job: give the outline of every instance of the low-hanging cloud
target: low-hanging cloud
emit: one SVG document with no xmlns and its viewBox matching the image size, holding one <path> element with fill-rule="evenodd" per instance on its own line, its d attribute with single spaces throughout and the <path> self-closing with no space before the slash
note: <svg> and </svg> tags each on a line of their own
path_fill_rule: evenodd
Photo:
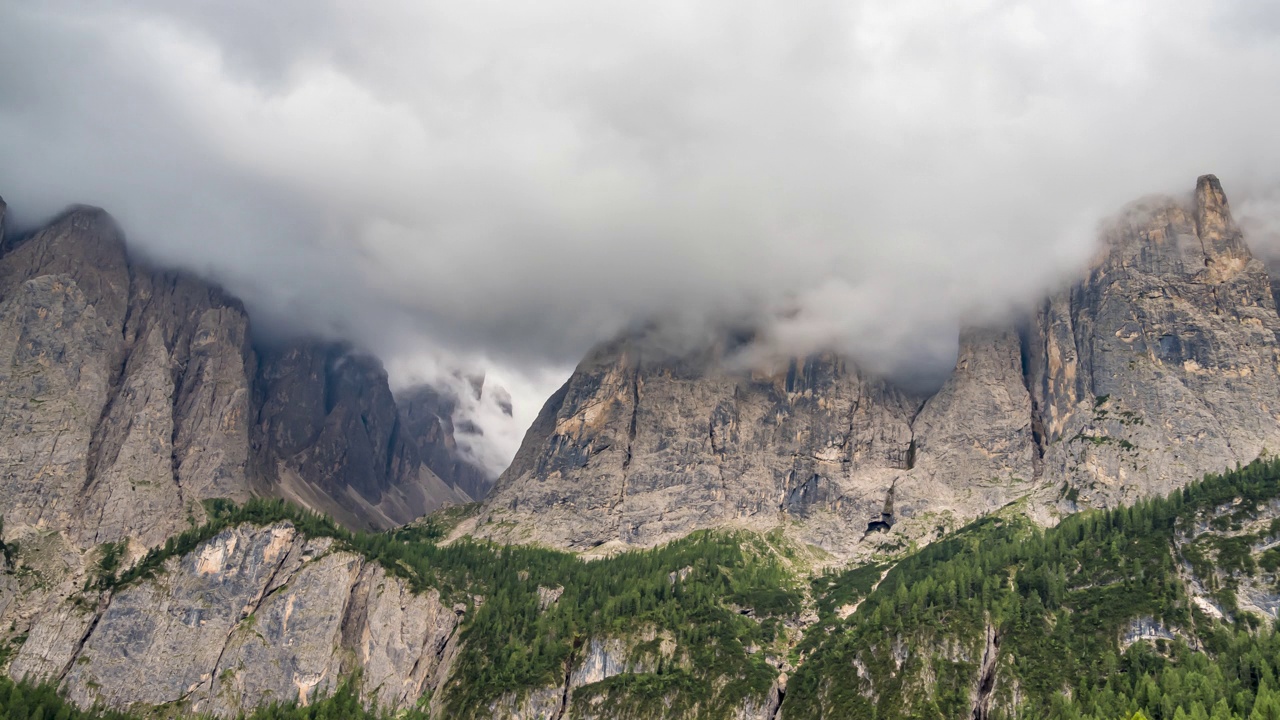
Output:
<svg viewBox="0 0 1280 720">
<path fill-rule="evenodd" d="M 1131 199 L 1154 192 L 1185 192 L 1200 173 L 1217 172 L 1239 208 L 1259 209 L 1256 227 L 1273 228 L 1279 175 L 1280 8 L 1250 0 L 1066 0 L 1054 2 L 884 0 L 791 2 L 582 2 L 278 0 L 274 2 L 0 0 L 0 190 L 19 221 L 34 222 L 73 201 L 109 208 L 143 253 L 211 275 L 245 298 L 265 327 L 347 338 L 386 357 L 395 372 L 477 363 L 514 389 L 519 420 L 526 424 L 546 391 L 589 346 L 640 317 L 788 317 L 771 334 L 801 351 L 825 346 L 850 351 L 876 367 L 944 363 L 958 322 L 999 315 L 1077 272 L 1090 254 L 1096 223 Z"/>
</svg>

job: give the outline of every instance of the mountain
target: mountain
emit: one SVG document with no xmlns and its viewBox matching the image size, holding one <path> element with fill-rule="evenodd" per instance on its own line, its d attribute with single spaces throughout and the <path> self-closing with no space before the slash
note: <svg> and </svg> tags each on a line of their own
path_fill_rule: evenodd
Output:
<svg viewBox="0 0 1280 720">
<path fill-rule="evenodd" d="M 228 498 L 242 501 L 256 495 L 283 497 L 333 515 L 352 527 L 384 528 L 408 522 L 446 502 L 468 502 L 473 496 L 439 478 L 424 459 L 452 440 L 446 435 L 416 437 L 406 431 L 379 361 L 332 343 L 301 341 L 279 346 L 254 343 L 244 305 L 216 286 L 185 273 L 162 270 L 128 255 L 121 233 L 105 211 L 76 206 L 30 237 L 7 239 L 0 260 L 0 489 L 8 539 L 55 531 L 80 548 L 127 539 L 144 549 L 202 520 L 202 499 Z"/>
<path fill-rule="evenodd" d="M 1138 203 L 1104 233 L 1104 254 L 1083 283 L 1048 300 L 1031 324 L 1026 352 L 1037 429 L 1042 433 L 1045 477 L 1091 505 L 1110 505 L 1168 491 L 1203 473 L 1247 462 L 1280 446 L 1280 322 L 1266 267 L 1252 255 L 1232 217 L 1220 184 L 1214 176 L 1200 177 L 1190 203 L 1159 199 Z"/>
<path fill-rule="evenodd" d="M 98 704 L 125 712 L 124 718 L 191 716 L 570 719 L 649 718 L 784 720 L 843 717 L 1090 720 L 1280 719 L 1280 461 L 1270 455 L 1280 442 L 1280 320 L 1265 267 L 1250 254 L 1216 178 L 1201 177 L 1191 197 L 1142 200 L 1105 229 L 1098 257 L 1079 280 L 1004 327 L 964 329 L 953 374 L 931 395 L 898 386 L 831 352 L 796 359 L 776 371 L 743 369 L 744 335 L 676 352 L 655 327 L 598 346 L 542 410 L 515 459 L 482 503 L 448 506 L 405 524 L 418 509 L 487 492 L 487 478 L 466 464 L 453 420 L 460 398 L 435 387 L 391 392 L 378 361 L 333 343 L 255 343 L 243 307 L 212 284 L 131 258 L 104 212 L 77 207 L 29 238 L 10 238 L 0 253 L 0 493 L 0 670 L 0 717 L 65 717 Z"/>
<path fill-rule="evenodd" d="M 115 707 L 180 703 L 185 709 L 227 715 L 272 699 L 287 699 L 361 670 L 371 688 L 379 688 L 382 703 L 412 706 L 433 680 L 453 636 L 460 615 L 433 590 L 416 593 L 409 583 L 358 553 L 346 552 L 335 538 L 343 533 L 332 521 L 324 526 L 328 536 L 307 534 L 308 520 L 295 514 L 292 522 L 264 522 L 261 526 L 211 527 L 186 535 L 206 540 L 194 552 L 162 564 L 154 559 L 173 553 L 151 555 L 141 567 L 151 568 L 152 579 L 135 572 L 136 583 L 97 571 L 85 589 L 101 590 L 49 608 L 28 631 L 8 670 L 13 677 L 53 677 L 62 681 L 72 701 L 84 706 L 102 703 Z M 183 542 L 189 552 L 195 543 Z"/>
<path fill-rule="evenodd" d="M 829 353 L 794 359 L 786 369 L 767 374 L 739 369 L 730 342 L 692 353 L 672 354 L 653 338 L 637 333 L 597 347 L 544 407 L 514 461 L 490 495 L 475 532 L 505 541 L 538 542 L 571 549 L 654 545 L 702 528 L 733 524 L 763 530 L 786 525 L 797 538 L 842 555 L 862 555 L 891 545 L 932 539 L 1010 502 L 1024 500 L 1044 520 L 1085 506 L 1108 507 L 1180 486 L 1202 474 L 1249 461 L 1280 446 L 1280 322 L 1266 269 L 1247 249 L 1217 178 L 1204 175 L 1189 199 L 1157 198 L 1132 205 L 1104 234 L 1100 255 L 1083 280 L 1050 298 L 1022 323 L 962 332 L 956 369 L 938 392 L 922 398 Z"/>
<path fill-rule="evenodd" d="M 1165 498 L 1152 498 L 1111 511 L 1080 513 L 1045 531 L 1015 514 L 988 517 L 898 563 L 831 574 L 814 582 L 820 617 L 801 644 L 806 658 L 786 687 L 785 718 L 850 717 L 905 718 L 1129 718 L 1138 711 L 1151 718 L 1265 718 L 1280 714 L 1280 698 L 1275 685 L 1280 637 L 1275 628 L 1280 559 L 1280 464 L 1274 460 L 1193 483 Z"/>
</svg>

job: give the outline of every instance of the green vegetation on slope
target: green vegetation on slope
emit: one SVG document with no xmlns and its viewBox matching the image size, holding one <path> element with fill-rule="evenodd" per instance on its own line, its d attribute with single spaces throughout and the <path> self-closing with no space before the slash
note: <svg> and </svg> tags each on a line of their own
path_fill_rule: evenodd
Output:
<svg viewBox="0 0 1280 720">
<path fill-rule="evenodd" d="M 782 711 L 787 720 L 840 717 L 1113 720 L 1142 714 L 1151 720 L 1280 720 L 1280 634 L 1241 607 L 1242 598 L 1280 604 L 1280 461 L 1270 461 L 1197 482 L 1171 496 L 1108 512 L 1083 512 L 1046 531 L 1020 518 L 989 517 L 890 566 L 855 567 L 814 577 L 809 588 L 819 620 L 793 652 L 798 668 L 789 681 Z M 190 553 L 202 542 L 235 525 L 289 521 L 307 536 L 325 536 L 382 564 L 418 590 L 437 589 L 447 601 L 468 603 L 462 648 L 443 696 L 445 717 L 487 718 L 491 702 L 560 684 L 588 653 L 591 640 L 622 639 L 631 671 L 578 689 L 573 696 L 575 715 L 587 710 L 599 717 L 729 717 L 749 699 L 762 700 L 777 676 L 761 649 L 783 650 L 782 620 L 799 614 L 804 594 L 773 539 L 743 532 L 702 532 L 662 547 L 587 562 L 568 553 L 529 547 L 505 547 L 469 540 L 439 546 L 448 524 L 431 519 L 386 534 L 349 533 L 329 519 L 277 501 L 255 500 L 242 506 L 211 501 L 208 524 L 176 536 L 131 568 L 120 570 L 121 547 L 103 547 L 90 588 L 117 590 L 163 571 L 165 559 Z M 30 698 L 40 694 L 45 717 L 126 717 L 72 713 L 46 688 L 8 684 L 26 696 L 19 715 L 5 694 L 3 717 L 36 717 Z M 275 707 L 253 717 L 374 717 L 310 714 L 356 702 L 349 686 L 309 708 Z"/>
<path fill-rule="evenodd" d="M 46 684 L 37 685 L 26 682 L 16 682 L 0 675 L 0 720 L 138 720 L 136 715 L 100 709 L 81 710 L 58 693 L 52 685 Z M 300 706 L 296 703 L 267 705 L 246 716 L 241 716 L 240 720 L 389 720 L 393 717 L 399 720 L 427 720 L 422 712 L 410 711 L 392 714 L 365 709 L 351 684 L 347 683 L 340 686 L 333 695 L 317 699 L 307 706 Z"/>
<path fill-rule="evenodd" d="M 898 563 L 845 621 L 826 613 L 802 647 L 811 652 L 789 683 L 784 709 L 788 720 L 824 717 L 911 718 L 970 718 L 980 703 L 991 718 L 1011 717 L 1081 719 L 1127 717 L 1139 709 L 1153 720 L 1180 718 L 1280 718 L 1280 699 L 1275 694 L 1280 666 L 1280 636 L 1237 607 L 1234 592 L 1241 578 L 1257 571 L 1253 547 L 1276 540 L 1280 524 L 1266 522 L 1280 493 L 1280 461 L 1256 463 L 1230 474 L 1209 477 L 1169 496 L 1113 511 L 1080 513 L 1045 531 L 1026 522 L 986 518 Z M 1140 618 L 1169 637 L 1122 647 L 1122 635 Z M 1188 587 L 1197 581 L 1233 622 L 1214 620 L 1193 600 Z M 835 579 L 833 594 L 867 581 L 856 572 Z"/>
<path fill-rule="evenodd" d="M 787 567 L 762 537 L 742 532 L 699 532 L 659 548 L 628 552 L 589 562 L 569 553 L 531 547 L 495 545 L 466 539 L 442 547 L 435 542 L 444 534 L 431 520 L 382 534 L 350 533 L 328 518 L 276 500 L 255 499 L 241 506 L 220 500 L 207 503 L 209 522 L 169 540 L 124 573 L 116 574 L 116 548 L 105 548 L 96 585 L 116 588 L 156 575 L 169 557 L 185 555 L 221 531 L 243 523 L 262 525 L 288 520 L 305 535 L 331 537 L 407 579 L 416 590 L 437 589 L 449 601 L 473 605 L 461 633 L 464 642 L 445 695 L 446 713 L 451 718 L 486 717 L 489 704 L 506 694 L 563 684 L 566 672 L 581 661 L 586 642 L 593 638 L 650 639 L 634 643 L 632 661 L 643 671 L 595 688 L 595 698 L 618 717 L 665 704 L 698 711 L 700 717 L 727 717 L 749 697 L 765 697 L 778 672 L 749 647 L 764 647 L 775 641 L 781 617 L 799 613 L 802 594 Z M 542 604 L 538 588 L 564 590 L 556 602 Z"/>
<path fill-rule="evenodd" d="M 587 563 L 562 552 L 519 547 L 497 549 L 487 545 L 465 544 L 473 587 L 483 588 L 487 598 L 463 633 L 464 651 L 456 665 L 447 697 L 451 717 L 466 717 L 469 710 L 509 690 L 562 684 L 566 671 L 582 658 L 574 652 L 589 638 L 655 636 L 640 660 L 653 671 L 631 676 L 624 688 L 616 682 L 605 698 L 621 717 L 621 707 L 638 703 L 652 708 L 664 698 L 680 707 L 700 706 L 705 717 L 726 717 L 749 696 L 762 697 L 768 692 L 777 673 L 759 654 L 747 653 L 748 646 L 772 642 L 777 620 L 770 616 L 799 611 L 799 594 L 789 589 L 790 577 L 774 557 L 744 534 L 700 533 L 657 549 L 631 552 Z M 540 586 L 565 588 L 559 600 L 540 612 L 536 588 Z M 676 643 L 670 656 L 663 656 L 658 638 L 665 636 Z M 729 607 L 731 603 L 767 620 L 760 623 Z M 759 593 L 760 588 L 779 588 L 783 593 Z"/>
</svg>

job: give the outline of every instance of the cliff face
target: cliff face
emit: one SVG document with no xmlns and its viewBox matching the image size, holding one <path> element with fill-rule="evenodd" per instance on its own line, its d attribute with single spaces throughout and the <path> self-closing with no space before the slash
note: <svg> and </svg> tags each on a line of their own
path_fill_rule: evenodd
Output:
<svg viewBox="0 0 1280 720">
<path fill-rule="evenodd" d="M 1169 489 L 1280 447 L 1280 323 L 1265 267 L 1249 253 L 1216 178 L 1205 176 L 1189 200 L 1159 199 L 1134 205 L 1106 232 L 1101 255 L 1085 280 L 1048 300 L 1022 328 L 965 331 L 954 372 L 941 389 L 929 398 L 912 396 L 832 355 L 796 359 L 786 371 L 768 375 L 733 371 L 722 348 L 679 358 L 661 354 L 641 335 L 598 347 L 543 409 L 511 467 L 500 478 L 476 530 L 480 535 L 581 549 L 606 544 L 649 545 L 707 526 L 741 523 L 764 528 L 789 523 L 801 538 L 840 553 L 873 549 L 888 539 L 923 539 L 1024 497 L 1037 514 L 1069 511 L 1083 504 L 1107 506 Z"/>
<path fill-rule="evenodd" d="M 11 242 L 0 258 L 0 426 L 0 482 L 6 539 L 56 530 L 78 549 L 130 538 L 140 547 L 152 546 L 204 517 L 200 501 L 219 496 L 243 501 L 252 494 L 284 496 L 336 516 L 353 527 L 386 527 L 413 519 L 443 503 L 470 499 L 438 479 L 423 462 L 421 442 L 403 431 L 383 370 L 376 361 L 318 342 L 256 353 L 249 339 L 249 319 L 242 305 L 217 287 L 184 274 L 161 271 L 129 258 L 115 222 L 100 209 L 75 207 L 23 242 Z"/>
<path fill-rule="evenodd" d="M 839 552 L 901 534 L 924 537 L 1022 497 L 1066 511 L 1081 503 L 1110 506 L 1280 447 L 1277 315 L 1269 277 L 1245 245 L 1217 179 L 1204 177 L 1190 200 L 1151 200 L 1134 206 L 1106 231 L 1101 255 L 1082 283 L 1049 299 L 1022 328 L 967 331 L 952 378 L 930 398 L 914 396 L 832 354 L 801 358 L 774 373 L 735 371 L 726 345 L 674 358 L 642 334 L 598 347 L 545 408 L 486 508 L 479 534 L 576 548 L 657 543 L 705 526 L 733 523 L 767 527 L 798 518 L 805 539 Z M 7 496 L 6 537 L 59 529 L 78 548 L 130 537 L 147 547 L 200 519 L 203 498 L 279 495 L 332 514 L 353 527 L 385 527 L 405 522 L 446 501 L 463 502 L 485 495 L 489 479 L 461 456 L 453 440 L 452 401 L 429 388 L 405 393 L 398 405 L 377 362 L 333 345 L 302 342 L 256 350 L 249 340 L 249 319 L 240 303 L 206 282 L 130 260 L 111 218 L 98 209 L 74 208 L 31 238 L 5 247 L 0 263 L 0 375 L 7 390 L 0 402 L 0 490 Z"/>
<path fill-rule="evenodd" d="M 0 477 L 5 540 L 21 541 L 21 574 L 0 558 L 0 639 L 26 638 L 7 669 L 12 676 L 53 677 L 82 705 L 167 705 L 227 715 L 273 700 L 311 697 L 359 670 L 366 699 L 399 709 L 444 694 L 461 641 L 459 613 L 434 591 L 414 595 L 403 581 L 327 540 L 305 540 L 288 524 L 228 529 L 150 579 L 90 598 L 85 589 L 106 542 L 129 539 L 133 555 L 200 520 L 207 497 L 283 496 L 362 528 L 405 522 L 445 500 L 466 501 L 488 491 L 484 476 L 464 462 L 453 438 L 453 400 L 427 388 L 393 398 L 378 362 L 333 345 L 303 342 L 255 349 L 243 307 L 214 286 L 128 259 L 118 231 L 102 211 L 79 207 L 0 255 Z M 847 557 L 896 552 L 1012 503 L 1042 519 L 1087 505 L 1110 506 L 1169 489 L 1280 447 L 1280 320 L 1265 268 L 1249 254 L 1216 178 L 1205 176 L 1191 198 L 1151 200 L 1134 206 L 1106 231 L 1098 259 L 1080 282 L 1048 299 L 1017 327 L 964 330 L 953 374 L 929 397 L 913 394 L 830 353 L 797 359 L 773 372 L 742 370 L 730 342 L 674 355 L 654 336 L 638 333 L 597 347 L 546 405 L 469 530 L 478 536 L 585 550 L 654 545 L 709 526 L 784 527 L 792 537 Z M 576 637 L 560 684 L 505 694 L 485 708 L 497 717 L 607 717 L 609 678 L 650 673 L 633 646 L 663 647 L 656 637 Z M 976 673 L 975 695 L 999 670 L 995 630 L 947 650 Z M 737 717 L 775 717 L 784 697 L 785 674 L 767 696 L 751 698 Z M 1260 582 L 1241 585 L 1240 601 L 1274 618 L 1275 594 Z M 1273 549 L 1272 508 L 1258 522 L 1255 555 Z M 929 647 L 894 641 L 887 658 Z M 559 599 L 538 585 L 537 612 Z M 1125 642 L 1156 632 L 1139 619 Z"/>
<path fill-rule="evenodd" d="M 464 659 L 467 619 L 476 620 L 487 599 L 466 587 L 471 602 L 449 602 L 435 588 L 415 593 L 407 581 L 329 538 L 307 538 L 287 520 L 259 526 L 239 525 L 220 531 L 185 555 L 169 558 L 152 578 L 132 581 L 103 592 L 88 589 L 46 608 L 25 634 L 7 670 L 11 676 L 56 681 L 75 704 L 84 707 L 98 705 L 141 712 L 161 705 L 170 711 L 231 717 L 269 702 L 314 701 L 358 673 L 360 694 L 367 703 L 392 710 L 430 705 L 437 717 L 450 716 L 449 693 L 483 680 Z M 524 687 L 511 677 L 499 681 L 518 688 L 470 709 L 466 717 L 505 718 L 616 718 L 618 697 L 610 697 L 609 678 L 648 676 L 689 663 L 672 632 L 646 626 L 636 632 L 583 637 L 564 662 L 564 672 L 555 685 Z M 735 718 L 766 720 L 775 716 L 786 678 L 781 675 L 766 692 L 728 700 Z M 538 598 L 540 613 L 561 600 L 561 587 Z"/>
<path fill-rule="evenodd" d="M 1216 177 L 1201 177 L 1190 202 L 1159 200 L 1137 204 L 1104 233 L 1104 251 L 1084 282 L 1049 299 L 1036 315 L 1027 333 L 1028 369 L 1038 425 L 1043 428 L 1045 476 L 1061 492 L 1090 505 L 1112 506 L 1148 494 L 1165 492 L 1208 471 L 1219 471 L 1280 448 L 1280 321 L 1265 266 L 1250 254 Z"/>
<path fill-rule="evenodd" d="M 423 461 L 437 476 L 472 499 L 477 500 L 484 498 L 492 488 L 495 478 L 461 452 L 455 439 L 454 417 L 458 399 L 429 385 L 421 385 L 402 392 L 397 400 L 400 411 L 400 420 L 409 435 L 420 440 L 423 448 Z M 509 403 L 502 407 L 509 416 L 511 412 Z"/>
<path fill-rule="evenodd" d="M 581 549 L 607 543 L 652 544 L 710 525 L 737 524 L 766 528 L 794 518 L 804 539 L 830 549 L 849 550 L 866 539 L 874 545 L 904 521 L 921 535 L 979 514 L 1028 492 L 1035 471 L 1029 394 L 1022 380 L 1019 347 L 1015 334 L 975 332 L 966 335 L 956 372 L 939 393 L 926 401 L 863 373 L 842 359 L 828 354 L 797 360 L 778 374 L 751 374 L 729 370 L 721 348 L 690 359 L 648 353 L 644 338 L 630 338 L 598 348 L 545 407 L 516 458 L 491 495 L 476 532 L 512 540 L 532 540 Z"/>
<path fill-rule="evenodd" d="M 260 403 L 253 435 L 261 470 L 262 490 L 329 513 L 351 527 L 385 528 L 406 523 L 445 502 L 468 502 L 472 497 L 439 479 L 425 462 L 425 456 L 441 439 L 415 435 L 403 422 L 381 365 L 371 357 L 352 354 L 343 348 L 302 343 L 262 351 L 258 376 Z"/>
<path fill-rule="evenodd" d="M 6 642 L 31 637 L 9 674 L 62 678 L 79 703 L 168 702 L 183 699 L 224 714 L 267 698 L 290 699 L 307 683 L 327 685 L 353 670 L 344 651 L 355 648 L 363 671 L 386 674 L 389 692 L 417 699 L 434 662 L 379 659 L 379 654 L 425 652 L 395 645 L 431 626 L 448 636 L 457 619 L 352 557 L 329 554 L 278 529 L 270 537 L 230 535 L 222 545 L 231 565 L 212 571 L 207 563 L 182 583 L 184 569 L 175 567 L 171 585 L 147 585 L 106 601 L 95 613 L 68 598 L 79 597 L 109 543 L 126 542 L 124 563 L 205 519 L 203 500 L 214 498 L 282 497 L 327 514 L 354 528 L 385 528 L 411 521 L 446 502 L 468 502 L 472 497 L 434 475 L 424 458 L 451 435 L 419 436 L 403 423 L 380 362 L 337 345 L 313 342 L 255 348 L 245 307 L 217 287 L 186 274 L 162 271 L 131 257 L 112 218 L 96 208 L 76 207 L 25 240 L 10 239 L 0 254 L 0 505 L 4 541 L 22 547 L 21 573 L 8 566 L 0 576 L 0 620 Z M 280 624 L 277 634 L 218 635 L 243 626 L 242 608 L 255 604 Z M 297 594 L 268 599 L 287 581 Z M 217 651 L 233 664 L 221 665 L 205 655 Z M 353 621 L 353 603 L 370 618 Z"/>
<path fill-rule="evenodd" d="M 83 707 L 99 703 L 115 707 L 176 704 L 189 711 L 231 715 L 274 701 L 285 702 L 324 693 L 358 670 L 366 699 L 394 709 L 413 706 L 424 693 L 438 688 L 444 679 L 449 649 L 455 642 L 460 613 L 442 604 L 438 592 L 413 593 L 405 582 L 359 556 L 335 550 L 329 539 L 306 540 L 287 523 L 260 528 L 244 527 L 226 530 L 187 556 L 170 560 L 159 577 L 103 597 L 96 605 L 68 600 L 41 615 L 8 671 L 15 677 L 55 678 L 64 684 L 72 700 Z"/>
</svg>

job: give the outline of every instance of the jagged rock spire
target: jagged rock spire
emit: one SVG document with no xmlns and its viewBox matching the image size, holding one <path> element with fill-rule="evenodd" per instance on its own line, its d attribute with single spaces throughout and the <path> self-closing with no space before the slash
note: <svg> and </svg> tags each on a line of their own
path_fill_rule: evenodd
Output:
<svg viewBox="0 0 1280 720">
<path fill-rule="evenodd" d="M 1232 217 L 1219 180 L 1206 174 L 1188 199 L 1161 198 L 1139 202 L 1127 209 L 1105 232 L 1105 252 L 1084 281 L 1045 302 L 1028 332 L 1027 355 L 1033 399 L 1046 436 L 1045 474 L 1062 496 L 1107 507 L 1148 494 L 1165 492 L 1204 474 L 1254 460 L 1264 449 L 1280 448 L 1280 322 L 1264 265 L 1252 256 Z"/>
</svg>

